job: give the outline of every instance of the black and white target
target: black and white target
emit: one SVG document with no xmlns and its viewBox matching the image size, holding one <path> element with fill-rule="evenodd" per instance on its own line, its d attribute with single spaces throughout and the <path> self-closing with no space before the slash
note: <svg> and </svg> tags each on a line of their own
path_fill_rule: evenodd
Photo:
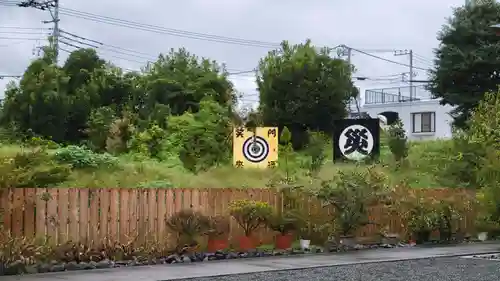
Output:
<svg viewBox="0 0 500 281">
<path fill-rule="evenodd" d="M 265 139 L 256 135 L 255 137 L 251 137 L 246 140 L 243 145 L 243 156 L 249 161 L 254 163 L 258 163 L 264 161 L 267 157 L 269 153 L 269 145 Z"/>
</svg>

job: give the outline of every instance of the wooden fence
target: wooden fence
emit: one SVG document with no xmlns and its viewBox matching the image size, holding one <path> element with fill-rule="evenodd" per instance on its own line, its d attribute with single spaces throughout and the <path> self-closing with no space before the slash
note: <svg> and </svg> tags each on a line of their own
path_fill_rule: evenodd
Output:
<svg viewBox="0 0 500 281">
<path fill-rule="evenodd" d="M 3 209 L 3 225 L 17 236 L 24 236 L 29 238 L 46 237 L 53 243 L 63 243 L 67 241 L 91 242 L 98 243 L 107 239 L 124 243 L 129 242 L 131 237 L 137 237 L 139 243 L 150 237 L 168 237 L 165 220 L 179 210 L 191 208 L 202 212 L 206 215 L 229 215 L 228 204 L 232 201 L 240 199 L 249 199 L 267 202 L 276 210 L 283 208 L 282 193 L 274 189 L 136 189 L 114 188 L 91 189 L 75 188 L 20 188 L 0 190 L 0 209 Z M 332 215 L 331 210 L 323 209 L 315 199 L 307 198 L 303 207 L 307 208 L 312 217 L 323 217 Z M 424 190 L 425 194 L 438 198 L 446 196 L 465 196 L 463 192 L 451 189 L 442 189 L 438 190 Z M 400 217 L 391 217 L 387 224 L 393 232 L 402 232 Z M 263 229 L 256 234 L 262 243 L 270 243 L 273 238 L 269 230 Z M 232 219 L 230 237 L 236 237 L 244 233 Z M 361 235 L 368 236 L 378 231 L 377 227 L 371 226 L 362 230 Z M 382 209 L 373 209 L 371 217 L 382 217 Z M 473 215 L 468 215 L 466 221 L 471 221 Z"/>
</svg>

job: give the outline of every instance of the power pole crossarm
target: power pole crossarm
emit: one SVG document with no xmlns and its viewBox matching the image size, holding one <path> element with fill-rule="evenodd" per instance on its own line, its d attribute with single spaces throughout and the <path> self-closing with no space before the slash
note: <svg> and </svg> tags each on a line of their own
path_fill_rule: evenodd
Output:
<svg viewBox="0 0 500 281">
<path fill-rule="evenodd" d="M 18 4 L 19 7 L 33 8 L 38 9 L 44 11 L 48 10 L 50 12 L 51 20 L 49 21 L 43 21 L 43 23 L 53 23 L 53 28 L 52 37 L 50 41 L 50 46 L 54 53 L 54 61 L 57 65 L 58 60 L 59 46 L 59 36 L 60 32 L 59 27 L 59 0 L 35 1 L 37 0 L 26 0 Z"/>
<path fill-rule="evenodd" d="M 411 101 L 414 97 L 413 85 L 412 81 L 414 76 L 413 55 L 413 50 L 396 50 L 394 53 L 395 56 L 399 56 L 408 55 L 409 57 L 409 77 L 410 95 L 410 99 Z"/>
</svg>

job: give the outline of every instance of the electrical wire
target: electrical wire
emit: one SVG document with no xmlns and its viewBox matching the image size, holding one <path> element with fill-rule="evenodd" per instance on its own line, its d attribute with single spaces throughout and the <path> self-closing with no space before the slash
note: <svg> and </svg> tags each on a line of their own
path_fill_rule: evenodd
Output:
<svg viewBox="0 0 500 281">
<path fill-rule="evenodd" d="M 237 45 L 266 48 L 269 49 L 275 49 L 280 47 L 280 43 L 264 42 L 265 41 L 251 40 L 215 35 L 193 32 L 183 30 L 168 28 L 121 19 L 104 16 L 61 7 L 59 13 L 66 16 L 79 18 L 91 21 L 128 28 L 139 30 L 180 37 L 213 42 Z"/>
<path fill-rule="evenodd" d="M 352 50 L 370 57 L 391 63 L 396 64 L 401 66 L 410 67 L 410 65 L 387 59 L 382 57 L 377 56 L 363 51 L 354 48 L 348 47 Z M 427 69 L 419 67 L 414 67 L 412 68 L 421 70 L 428 71 L 431 69 Z"/>
</svg>

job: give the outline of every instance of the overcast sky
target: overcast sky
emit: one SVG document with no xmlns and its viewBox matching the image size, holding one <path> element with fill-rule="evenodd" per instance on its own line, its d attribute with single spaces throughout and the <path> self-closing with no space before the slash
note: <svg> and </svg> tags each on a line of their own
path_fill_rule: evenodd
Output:
<svg viewBox="0 0 500 281">
<path fill-rule="evenodd" d="M 194 0 L 173 1 L 147 0 L 138 1 L 100 0 L 60 0 L 62 8 L 180 30 L 275 43 L 285 40 L 302 43 L 308 37 L 317 45 L 331 47 L 342 44 L 361 50 L 412 49 L 415 54 L 414 66 L 427 70 L 433 57 L 432 51 L 437 45 L 436 34 L 452 12 L 452 8 L 463 4 L 464 0 L 433 1 L 429 0 L 359 0 L 355 1 L 321 0 L 302 1 L 296 0 Z M 144 31 L 131 28 L 120 27 L 75 17 L 75 13 L 67 9 L 61 16 L 60 26 L 63 30 L 85 38 L 147 54 L 142 56 L 121 54 L 122 50 L 109 47 L 99 53 L 117 65 L 129 69 L 139 69 L 143 64 L 134 61 L 146 61 L 146 57 L 155 57 L 158 53 L 167 51 L 171 48 L 183 47 L 200 56 L 206 56 L 226 64 L 231 71 L 250 70 L 256 67 L 258 60 L 269 52 L 267 48 L 218 43 Z M 46 38 L 42 31 L 12 28 L 16 27 L 33 28 L 49 28 L 51 24 L 41 24 L 42 20 L 50 20 L 50 13 L 28 8 L 14 7 L 5 3 L 12 3 L 16 0 L 0 0 L 0 74 L 21 74 L 34 57 L 34 48 L 46 44 L 43 40 L 24 40 L 28 38 Z M 361 89 L 404 86 L 408 84 L 397 80 L 382 80 L 397 76 L 385 77 L 409 71 L 407 67 L 390 63 L 354 52 L 351 60 L 359 71 L 354 75 L 370 77 L 372 81 L 356 82 Z M 233 81 L 239 91 L 244 92 L 244 103 L 254 103 L 257 99 L 253 74 L 233 75 Z M 410 61 L 408 56 L 395 56 L 391 53 L 375 52 L 371 54 L 406 64 Z M 413 79 L 426 79 L 425 70 L 415 69 L 417 76 Z M 0 82 L 0 90 L 2 94 L 7 78 Z M 73 47 L 61 45 L 68 51 Z M 22 34 L 38 32 L 41 34 Z M 67 57 L 63 52 L 61 59 Z M 6 37 L 18 39 L 1 39 Z"/>
</svg>

